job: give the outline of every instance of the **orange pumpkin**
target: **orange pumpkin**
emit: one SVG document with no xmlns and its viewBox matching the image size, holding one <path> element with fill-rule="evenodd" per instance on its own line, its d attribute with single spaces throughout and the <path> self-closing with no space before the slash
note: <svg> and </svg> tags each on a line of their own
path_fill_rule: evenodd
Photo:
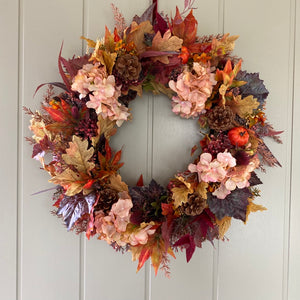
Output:
<svg viewBox="0 0 300 300">
<path fill-rule="evenodd" d="M 243 146 L 247 143 L 249 139 L 249 135 L 247 131 L 244 127 L 234 127 L 236 128 L 232 128 L 228 133 L 228 137 L 232 145 L 239 146 L 239 147 Z"/>
<path fill-rule="evenodd" d="M 181 50 L 181 54 L 177 56 L 180 57 L 182 59 L 182 63 L 185 64 L 187 63 L 190 55 L 189 50 L 186 48 L 188 47 L 182 46 Z"/>
</svg>

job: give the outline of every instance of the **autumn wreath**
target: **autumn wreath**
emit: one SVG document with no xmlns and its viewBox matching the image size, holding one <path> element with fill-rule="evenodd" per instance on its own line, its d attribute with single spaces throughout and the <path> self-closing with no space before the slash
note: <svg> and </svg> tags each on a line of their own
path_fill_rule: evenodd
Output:
<svg viewBox="0 0 300 300">
<path fill-rule="evenodd" d="M 104 38 L 95 42 L 86 38 L 88 50 L 86 55 L 66 60 L 59 54 L 59 70 L 63 83 L 54 82 L 50 85 L 42 103 L 41 111 L 32 112 L 29 108 L 24 110 L 32 116 L 30 128 L 34 135 L 29 140 L 33 145 L 33 157 L 41 162 L 43 167 L 51 176 L 50 182 L 57 185 L 53 198 L 56 215 L 62 217 L 67 229 L 85 233 L 88 238 L 95 235 L 110 244 L 115 250 L 131 251 L 133 260 L 138 260 L 138 271 L 150 256 L 156 274 L 160 266 L 168 273 L 168 255 L 175 257 L 173 250 L 186 248 L 187 262 L 191 259 L 196 246 L 200 247 L 205 240 L 223 239 L 233 217 L 246 222 L 250 212 L 265 210 L 263 206 L 254 203 L 255 197 L 260 195 L 257 186 L 262 183 L 254 171 L 266 164 L 270 166 L 280 165 L 263 141 L 264 137 L 269 136 L 280 142 L 278 134 L 266 120 L 264 108 L 268 92 L 258 74 L 241 71 L 242 60 L 231 55 L 237 36 L 221 35 L 196 37 L 197 22 L 186 2 L 185 11 L 190 11 L 186 18 L 177 8 L 175 18 L 170 18 L 157 12 L 152 4 L 141 17 L 135 16 L 129 26 L 125 26 L 125 21 L 119 10 L 113 6 L 116 24 L 113 34 L 106 28 Z M 165 94 L 171 98 L 173 112 L 183 118 L 192 118 L 198 121 L 203 137 L 200 142 L 201 152 L 186 169 L 172 177 L 167 186 L 163 187 L 153 180 L 148 185 L 144 185 L 142 175 L 135 186 L 129 187 L 122 179 L 118 172 L 121 167 L 121 151 L 112 151 L 109 140 L 121 125 L 132 118 L 128 104 L 138 96 L 142 96 L 142 91 Z M 63 93 L 54 96 L 53 86 L 64 89 Z M 51 161 L 46 163 L 45 154 L 51 155 Z"/>
</svg>

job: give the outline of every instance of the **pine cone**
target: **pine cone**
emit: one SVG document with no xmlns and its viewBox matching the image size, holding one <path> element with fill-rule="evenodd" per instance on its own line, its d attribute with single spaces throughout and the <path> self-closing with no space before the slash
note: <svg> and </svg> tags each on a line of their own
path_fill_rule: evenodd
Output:
<svg viewBox="0 0 300 300">
<path fill-rule="evenodd" d="M 196 194 L 190 194 L 188 198 L 188 202 L 184 203 L 180 208 L 181 213 L 183 213 L 187 215 L 192 216 L 200 215 L 206 206 L 206 200 Z"/>
<path fill-rule="evenodd" d="M 101 210 L 106 214 L 108 214 L 111 209 L 112 205 L 118 201 L 118 193 L 114 190 L 107 188 L 108 189 L 101 190 L 99 193 L 99 200 L 95 208 L 94 207 L 94 211 L 98 211 Z"/>
<path fill-rule="evenodd" d="M 228 130 L 234 127 L 233 123 L 234 121 L 235 115 L 232 111 L 228 106 L 222 107 L 224 106 L 217 106 L 211 110 L 207 113 L 207 120 L 209 127 L 217 131 L 223 131 Z"/>
<path fill-rule="evenodd" d="M 141 65 L 137 56 L 126 54 L 121 56 L 116 60 L 115 69 L 118 76 L 118 77 L 122 79 L 122 81 L 133 81 L 138 80 L 140 72 L 141 72 Z"/>
</svg>

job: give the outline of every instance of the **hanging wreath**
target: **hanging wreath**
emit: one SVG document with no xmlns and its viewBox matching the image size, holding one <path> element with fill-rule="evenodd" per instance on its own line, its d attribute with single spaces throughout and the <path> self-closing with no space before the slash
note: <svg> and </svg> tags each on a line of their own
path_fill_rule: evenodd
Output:
<svg viewBox="0 0 300 300">
<path fill-rule="evenodd" d="M 201 247 L 204 241 L 223 240 L 233 217 L 246 223 L 249 213 L 266 209 L 253 201 L 260 193 L 257 185 L 262 183 L 254 171 L 259 168 L 263 170 L 263 165 L 275 166 L 280 164 L 262 140 L 268 135 L 280 143 L 279 134 L 266 120 L 264 108 L 268 92 L 258 74 L 241 71 L 242 60 L 232 55 L 237 36 L 223 35 L 196 37 L 197 22 L 189 6 L 185 5 L 185 11 L 190 13 L 184 18 L 177 8 L 175 17 L 170 19 L 156 12 L 155 5 L 150 6 L 141 17 L 135 16 L 130 25 L 126 28 L 124 17 L 113 4 L 116 26 L 112 34 L 106 27 L 104 38 L 95 42 L 84 37 L 89 48 L 86 55 L 66 60 L 59 54 L 59 70 L 63 83 L 52 82 L 42 102 L 41 111 L 34 112 L 25 108 L 26 112 L 32 116 L 30 128 L 34 135 L 29 140 L 33 145 L 33 158 L 39 160 L 51 177 L 50 182 L 57 185 L 53 198 L 57 216 L 62 217 L 67 229 L 86 233 L 87 238 L 96 235 L 100 240 L 104 240 L 118 251 L 131 251 L 133 260 L 138 260 L 138 271 L 150 257 L 156 274 L 160 266 L 168 273 L 169 254 L 175 258 L 173 250 L 185 248 L 187 261 L 191 259 L 196 247 Z M 163 93 L 172 99 L 172 111 L 181 117 L 198 121 L 201 131 L 205 133 L 199 144 L 192 149 L 192 157 L 198 148 L 202 152 L 181 173 L 175 174 L 166 187 L 162 187 L 154 180 L 144 186 L 142 175 L 135 186 L 129 187 L 119 175 L 121 152 L 111 150 L 110 139 L 121 125 L 132 118 L 128 104 L 145 91 L 151 91 L 155 94 Z M 54 96 L 53 86 L 64 89 L 63 93 Z M 52 160 L 46 163 L 45 154 L 50 154 Z"/>
</svg>

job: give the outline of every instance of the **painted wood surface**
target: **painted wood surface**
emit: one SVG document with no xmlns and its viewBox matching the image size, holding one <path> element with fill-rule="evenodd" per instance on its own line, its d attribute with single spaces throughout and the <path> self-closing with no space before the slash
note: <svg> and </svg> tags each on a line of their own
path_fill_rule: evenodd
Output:
<svg viewBox="0 0 300 300">
<path fill-rule="evenodd" d="M 171 262 L 171 279 L 165 279 L 161 273 L 155 278 L 148 265 L 136 275 L 136 263 L 131 262 L 130 255 L 117 254 L 106 244 L 95 239 L 90 241 L 66 231 L 61 221 L 51 215 L 51 191 L 33 196 L 35 192 L 52 187 L 47 183 L 48 175 L 39 169 L 38 162 L 30 159 L 31 149 L 24 139 L 29 133 L 28 126 L 29 118 L 22 113 L 22 105 L 37 109 L 43 93 L 39 92 L 33 99 L 34 90 L 39 83 L 59 80 L 57 68 L 57 57 L 62 42 L 64 42 L 63 57 L 82 54 L 86 48 L 79 38 L 82 34 L 93 39 L 103 36 L 105 24 L 112 29 L 113 17 L 109 1 L 97 0 L 18 0 L 0 0 L 0 31 L 3 42 L 0 51 L 0 90 L 2 114 L 0 120 L 1 144 L 1 190 L 0 231 L 0 279 L 1 299 L 8 300 L 118 300 L 200 299 L 205 300 L 298 300 L 300 293 L 299 281 L 300 275 L 299 199 L 300 161 L 299 156 L 300 104 L 300 0 L 257 0 L 247 1 L 227 0 L 195 1 L 195 14 L 199 22 L 198 34 L 204 34 L 228 32 L 240 35 L 236 45 L 235 54 L 244 58 L 243 68 L 250 72 L 259 72 L 270 92 L 267 102 L 267 118 L 276 128 L 284 130 L 282 146 L 268 141 L 269 145 L 282 164 L 282 168 L 268 168 L 266 174 L 259 174 L 263 181 L 262 196 L 257 202 L 267 207 L 268 211 L 251 215 L 247 226 L 235 221 L 226 237 L 231 241 L 217 243 L 213 246 L 208 243 L 196 252 L 190 263 L 186 264 L 184 255 L 177 252 L 177 259 Z M 127 183 L 134 184 L 142 172 L 147 182 L 152 177 L 163 184 L 177 171 L 184 169 L 189 162 L 189 150 L 200 139 L 195 122 L 181 119 L 171 113 L 169 100 L 162 96 L 156 97 L 146 94 L 131 105 L 133 119 L 114 137 L 113 144 L 116 149 L 123 147 L 125 165 L 121 172 Z M 149 0 L 114 1 L 129 21 L 135 14 L 140 14 L 150 4 Z M 169 13 L 177 5 L 182 9 L 183 1 L 159 0 L 159 9 Z"/>
</svg>

